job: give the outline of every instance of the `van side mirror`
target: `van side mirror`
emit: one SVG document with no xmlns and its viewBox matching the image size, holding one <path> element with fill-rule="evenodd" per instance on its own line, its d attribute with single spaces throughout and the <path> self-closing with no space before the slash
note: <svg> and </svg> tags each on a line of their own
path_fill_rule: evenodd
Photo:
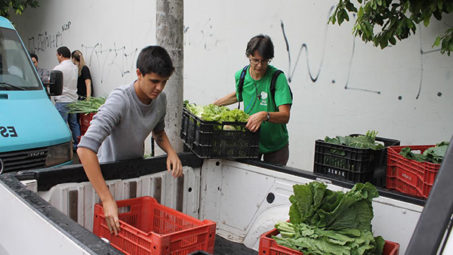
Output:
<svg viewBox="0 0 453 255">
<path fill-rule="evenodd" d="M 58 96 L 62 94 L 63 88 L 63 74 L 61 71 L 57 70 L 52 70 L 50 73 L 50 77 L 48 86 L 49 88 L 50 96 Z"/>
</svg>

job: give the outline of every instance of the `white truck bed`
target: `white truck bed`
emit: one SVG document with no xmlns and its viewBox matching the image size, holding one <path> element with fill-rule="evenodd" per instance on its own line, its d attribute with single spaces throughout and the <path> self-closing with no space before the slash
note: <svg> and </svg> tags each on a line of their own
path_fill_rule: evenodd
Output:
<svg viewBox="0 0 453 255">
<path fill-rule="evenodd" d="M 199 219 L 210 219 L 217 223 L 216 235 L 220 235 L 216 244 L 215 254 L 232 254 L 230 249 L 237 249 L 238 254 L 257 254 L 260 235 L 273 228 L 275 222 L 287 220 L 290 203 L 288 199 L 292 192 L 292 185 L 306 183 L 316 180 L 328 183 L 329 189 L 345 191 L 352 187 L 353 183 L 322 179 L 311 172 L 285 167 L 279 167 L 253 161 L 201 160 L 188 153 L 180 154 L 184 167 L 184 177 L 175 179 L 165 171 L 165 157 L 160 157 L 144 160 L 134 160 L 103 164 L 102 169 L 112 193 L 117 200 L 143 196 L 153 196 L 162 204 L 176 209 Z M 91 232 L 93 223 L 93 205 L 99 200 L 86 177 L 80 164 L 57 169 L 53 168 L 26 171 L 15 174 L 5 174 L 0 176 L 0 200 L 3 204 L 0 214 L 0 254 L 120 254 L 117 250 L 102 241 Z M 400 244 L 400 254 L 404 254 L 424 207 L 426 201 L 383 189 L 379 189 L 380 197 L 373 200 L 374 218 L 372 222 L 374 234 Z M 19 180 L 26 184 L 28 188 L 24 187 Z"/>
</svg>

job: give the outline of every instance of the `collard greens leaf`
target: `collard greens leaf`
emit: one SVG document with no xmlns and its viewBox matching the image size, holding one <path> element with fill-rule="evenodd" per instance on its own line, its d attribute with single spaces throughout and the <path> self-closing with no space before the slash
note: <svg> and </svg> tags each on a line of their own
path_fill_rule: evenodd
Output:
<svg viewBox="0 0 453 255">
<path fill-rule="evenodd" d="M 281 245 L 296 249 L 308 254 L 382 254 L 383 248 L 385 241 L 381 237 L 373 238 L 372 231 L 371 221 L 373 217 L 372 199 L 379 196 L 377 190 L 371 183 L 358 183 L 349 191 L 345 193 L 338 191 L 336 192 L 329 190 L 325 184 L 318 182 L 312 182 L 304 185 L 293 185 L 294 194 L 290 198 L 291 205 L 289 214 L 290 216 L 290 223 L 285 222 L 276 224 L 276 228 L 281 232 L 282 237 L 273 237 Z"/>
</svg>

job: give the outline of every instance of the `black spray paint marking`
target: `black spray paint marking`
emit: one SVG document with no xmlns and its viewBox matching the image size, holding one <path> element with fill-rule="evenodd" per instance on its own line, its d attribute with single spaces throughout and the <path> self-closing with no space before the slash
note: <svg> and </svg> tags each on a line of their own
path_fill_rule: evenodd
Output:
<svg viewBox="0 0 453 255">
<path fill-rule="evenodd" d="M 344 90 L 354 90 L 366 92 L 380 94 L 382 93 L 379 91 L 366 89 L 360 88 L 349 87 L 350 76 L 352 68 L 353 59 L 355 55 L 355 45 L 356 39 L 353 35 L 353 42 L 351 55 L 349 63 L 348 72 L 346 83 L 344 88 L 346 89 Z"/>
<path fill-rule="evenodd" d="M 66 22 L 68 23 L 62 25 L 62 31 L 64 31 L 69 30 L 71 25 L 71 21 Z"/>
<path fill-rule="evenodd" d="M 289 68 L 288 75 L 288 82 L 291 82 L 302 52 L 305 48 L 306 58 L 306 62 L 309 75 L 312 82 L 316 82 L 318 80 L 322 67 L 324 59 L 325 49 L 328 27 L 328 23 L 326 23 L 324 34 L 324 41 L 322 49 L 322 55 L 321 60 L 317 74 L 315 75 L 312 74 L 309 61 L 308 52 L 308 47 L 306 43 L 302 43 L 302 44 L 299 50 L 297 58 L 295 63 L 294 68 L 291 67 L 292 63 L 291 59 L 290 48 L 289 44 L 284 27 L 284 24 L 282 20 L 281 22 L 281 27 L 283 36 L 285 41 L 287 53 L 288 53 Z M 331 13 L 333 10 L 334 6 L 332 6 L 329 11 L 328 15 L 328 19 L 330 17 Z"/>
<path fill-rule="evenodd" d="M 28 38 L 28 49 L 36 53 L 40 51 L 44 51 L 48 49 L 55 48 L 62 46 L 63 36 L 63 32 L 65 32 L 69 30 L 71 25 L 71 21 L 66 22 L 68 23 L 62 25 L 61 27 L 61 31 L 56 32 L 55 34 L 51 34 L 46 31 L 42 33 L 38 33 L 38 35 L 37 36 L 33 36 Z"/>
<path fill-rule="evenodd" d="M 425 54 L 429 54 L 440 51 L 440 49 L 427 50 L 423 50 L 422 43 L 422 36 L 421 29 L 420 25 L 418 25 L 419 33 L 420 55 L 420 76 L 418 92 L 417 91 L 416 99 L 419 99 L 422 87 L 423 82 L 424 66 L 424 62 L 423 58 Z"/>
<path fill-rule="evenodd" d="M 288 40 L 284 28 L 284 24 L 281 20 L 281 26 L 283 35 L 285 42 L 288 55 L 289 65 L 289 70 L 288 81 L 291 82 L 303 49 L 305 49 L 306 55 L 306 59 L 307 67 L 310 78 L 313 83 L 317 81 L 321 72 L 324 60 L 326 49 L 327 35 L 329 24 L 329 19 L 335 7 L 335 4 L 329 10 L 325 27 L 324 34 L 324 40 L 322 48 L 322 56 L 319 68 L 317 74 L 315 75 L 312 74 L 309 62 L 308 51 L 308 47 L 306 43 L 302 43 L 301 48 L 300 48 L 294 68 L 291 68 L 292 61 L 291 60 L 290 48 Z M 355 38 L 353 37 L 352 51 L 349 63 L 348 72 L 345 88 L 347 90 L 354 90 L 371 93 L 381 94 L 381 92 L 379 91 L 372 90 L 360 88 L 349 87 L 349 83 L 352 66 L 352 62 L 354 57 L 355 51 Z M 334 79 L 332 83 L 334 85 Z"/>
<path fill-rule="evenodd" d="M 96 67 L 100 70 L 100 83 L 103 83 L 106 71 L 107 69 L 109 73 L 115 69 L 119 70 L 122 78 L 127 74 L 131 73 L 135 68 L 134 61 L 138 50 L 137 48 L 128 51 L 126 46 L 117 47 L 115 42 L 112 48 L 103 49 L 103 45 L 101 43 L 97 43 L 93 46 L 89 46 L 82 44 L 81 46 L 84 51 L 87 52 L 86 56 L 88 56 L 86 60 L 89 66 Z"/>
</svg>

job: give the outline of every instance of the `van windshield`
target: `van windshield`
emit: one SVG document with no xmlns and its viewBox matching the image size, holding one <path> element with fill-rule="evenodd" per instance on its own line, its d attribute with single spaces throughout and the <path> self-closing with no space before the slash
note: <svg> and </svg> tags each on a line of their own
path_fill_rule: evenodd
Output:
<svg viewBox="0 0 453 255">
<path fill-rule="evenodd" d="M 5 90 L 40 90 L 42 87 L 35 72 L 34 67 L 29 59 L 28 54 L 21 42 L 16 31 L 4 28 L 0 28 L 0 91 Z"/>
</svg>

